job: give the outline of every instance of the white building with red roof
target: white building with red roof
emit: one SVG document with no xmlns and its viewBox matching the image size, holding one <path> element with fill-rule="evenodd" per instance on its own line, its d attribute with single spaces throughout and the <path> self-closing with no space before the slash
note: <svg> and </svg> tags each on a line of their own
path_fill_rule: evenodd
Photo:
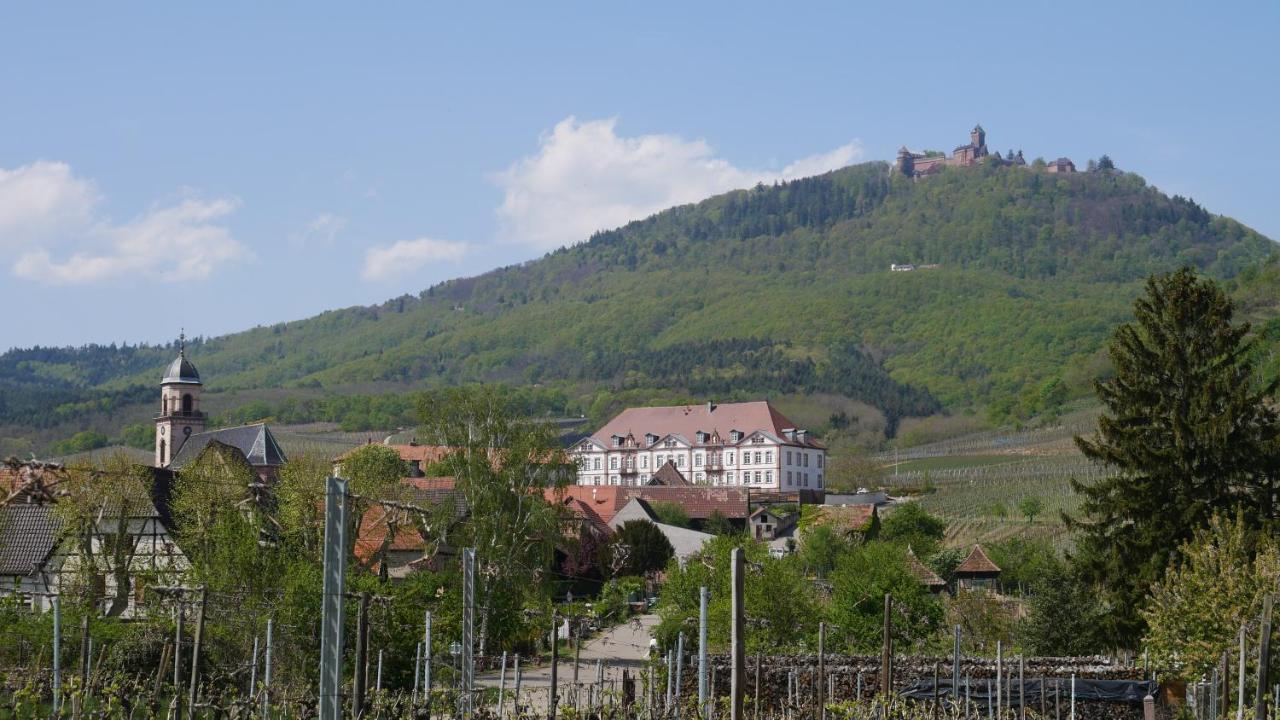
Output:
<svg viewBox="0 0 1280 720">
<path fill-rule="evenodd" d="M 634 408 L 623 411 L 592 436 L 576 443 L 569 451 L 578 464 L 578 485 L 647 485 L 668 461 L 695 486 L 734 486 L 776 491 L 823 490 L 827 448 L 763 400 L 755 402 Z"/>
</svg>

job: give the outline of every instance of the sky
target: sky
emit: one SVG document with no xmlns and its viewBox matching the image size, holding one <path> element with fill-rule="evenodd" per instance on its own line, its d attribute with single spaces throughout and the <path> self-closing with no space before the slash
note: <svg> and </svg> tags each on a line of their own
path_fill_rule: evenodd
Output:
<svg viewBox="0 0 1280 720">
<path fill-rule="evenodd" d="M 892 159 L 898 147 L 951 149 L 980 121 L 993 150 L 1022 149 L 1028 158 L 1069 156 L 1079 165 L 1104 153 L 1166 192 L 1181 194 L 1280 239 L 1280 206 L 1276 195 L 1280 132 L 1280 3 L 1022 2 L 711 3 L 9 3 L 0 8 L 0 308 L 0 348 L 121 342 L 168 342 L 179 334 L 213 336 L 421 291 L 438 282 L 528 260 L 657 210 L 759 182 L 814 174 L 855 162 Z"/>
</svg>

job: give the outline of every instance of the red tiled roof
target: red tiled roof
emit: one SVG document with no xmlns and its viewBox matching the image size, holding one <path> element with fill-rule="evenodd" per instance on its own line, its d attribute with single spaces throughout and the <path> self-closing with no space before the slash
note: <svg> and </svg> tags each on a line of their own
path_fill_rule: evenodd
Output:
<svg viewBox="0 0 1280 720">
<path fill-rule="evenodd" d="M 908 568 L 917 579 L 923 584 L 930 587 L 936 587 L 945 586 L 946 582 L 932 570 L 921 562 L 910 547 L 908 547 L 907 554 L 907 562 Z"/>
<path fill-rule="evenodd" d="M 455 478 L 451 477 L 410 477 L 402 479 L 404 483 L 419 490 L 453 490 L 456 486 Z"/>
<path fill-rule="evenodd" d="M 381 546 L 387 538 L 389 527 L 386 508 L 374 504 L 363 514 L 354 547 L 354 554 L 362 561 L 367 562 Z M 388 549 L 394 551 L 406 551 L 425 550 L 426 544 L 412 520 L 402 520 L 397 527 Z"/>
<path fill-rule="evenodd" d="M 955 574 L 972 574 L 983 575 L 998 574 L 1002 571 L 993 563 L 985 553 L 979 544 L 975 544 L 969 555 L 955 569 Z"/>
<path fill-rule="evenodd" d="M 382 445 L 396 451 L 402 460 L 409 462 L 416 460 L 426 464 L 438 461 L 452 450 L 447 446 L 411 444 Z M 339 462 L 366 446 L 362 445 L 346 452 L 338 457 Z"/>
<path fill-rule="evenodd" d="M 698 520 L 710 517 L 712 513 L 718 511 L 727 519 L 746 519 L 749 514 L 749 491 L 745 488 L 713 487 L 700 487 L 644 486 L 621 488 L 631 497 L 639 497 L 650 503 L 657 502 L 672 502 L 681 506 L 690 519 Z"/>
<path fill-rule="evenodd" d="M 580 500 L 607 524 L 633 498 L 640 498 L 650 502 L 672 502 L 680 505 L 691 519 L 706 519 L 717 510 L 728 519 L 743 519 L 748 517 L 748 490 L 744 488 L 710 487 L 632 486 L 584 486 L 574 485 L 559 489 L 549 489 L 544 494 L 549 502 L 563 502 L 568 498 Z"/>
<path fill-rule="evenodd" d="M 654 474 L 648 484 L 651 486 L 660 486 L 687 487 L 692 485 L 669 459 Z"/>
<path fill-rule="evenodd" d="M 628 408 L 615 417 L 591 437 L 609 448 L 613 436 L 641 438 L 649 432 L 660 437 L 672 434 L 679 435 L 691 443 L 697 443 L 697 432 L 716 433 L 727 442 L 731 430 L 739 430 L 747 436 L 756 431 L 763 430 L 787 442 L 782 430 L 797 428 L 796 424 L 781 414 L 766 400 L 740 403 Z M 820 443 L 808 437 L 804 443 L 794 442 L 788 444 L 822 447 Z"/>
</svg>

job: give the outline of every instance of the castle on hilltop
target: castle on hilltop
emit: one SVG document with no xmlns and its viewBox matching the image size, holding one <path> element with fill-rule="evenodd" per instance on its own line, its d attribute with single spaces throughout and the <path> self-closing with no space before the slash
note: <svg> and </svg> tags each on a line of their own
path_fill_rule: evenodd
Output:
<svg viewBox="0 0 1280 720">
<path fill-rule="evenodd" d="M 904 146 L 899 150 L 895 167 L 897 171 L 908 177 L 920 177 L 938 173 L 944 167 L 968 167 L 987 161 L 1016 166 L 1023 166 L 1027 164 L 1020 150 L 1015 154 L 1011 150 L 1006 158 L 998 152 L 991 154 L 987 148 L 985 131 L 979 123 L 970 133 L 970 142 L 955 148 L 951 157 L 939 152 L 914 153 Z M 1047 172 L 1075 172 L 1075 165 L 1067 158 L 1060 158 L 1046 166 Z"/>
</svg>

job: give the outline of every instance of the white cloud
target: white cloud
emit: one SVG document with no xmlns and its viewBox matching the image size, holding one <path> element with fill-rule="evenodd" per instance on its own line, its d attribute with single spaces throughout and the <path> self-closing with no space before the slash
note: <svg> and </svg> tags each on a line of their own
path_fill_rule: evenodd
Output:
<svg viewBox="0 0 1280 720">
<path fill-rule="evenodd" d="M 120 277 L 143 276 L 148 280 L 179 282 L 205 278 L 220 264 L 250 254 L 218 221 L 234 210 L 236 202 L 228 200 L 203 201 L 191 199 L 173 206 L 155 209 L 124 225 L 101 225 L 93 229 L 92 234 L 103 241 L 99 249 L 74 251 L 65 261 L 55 261 L 47 249 L 39 249 L 22 254 L 12 267 L 17 276 L 52 284 L 73 285 L 91 283 Z"/>
<path fill-rule="evenodd" d="M 595 231 L 612 228 L 672 206 L 696 201 L 732 189 L 821 173 L 850 163 L 862 154 L 857 142 L 793 162 L 779 172 L 738 168 L 717 154 L 704 140 L 686 140 L 676 135 L 647 135 L 623 138 L 615 132 L 616 118 L 581 122 L 569 116 L 540 140 L 540 151 L 513 164 L 493 178 L 506 194 L 498 212 L 504 237 L 546 250 L 586 240 Z"/>
<path fill-rule="evenodd" d="M 0 168 L 0 248 L 21 246 L 89 223 L 93 207 L 98 200 L 97 193 L 90 182 L 75 178 L 68 164 L 44 161 L 39 161 L 11 170 Z"/>
<path fill-rule="evenodd" d="M 468 250 L 468 244 L 463 242 L 440 240 L 425 237 L 413 240 L 399 241 L 389 246 L 377 246 L 367 250 L 362 275 L 363 279 L 373 282 L 389 280 L 416 271 L 431 262 L 456 262 L 462 259 Z"/>
<path fill-rule="evenodd" d="M 11 170 L 0 169 L 0 252 L 7 249 L 19 253 L 11 268 L 17 277 L 54 285 L 86 284 L 124 277 L 145 276 L 148 281 L 179 282 L 207 277 L 218 265 L 250 254 L 232 235 L 222 222 L 238 205 L 234 200 L 187 198 L 168 205 L 159 205 L 127 223 L 116 223 L 98 213 L 101 200 L 92 182 L 77 178 L 67 164 L 40 161 Z"/>
<path fill-rule="evenodd" d="M 295 246 L 304 247 L 318 243 L 324 246 L 332 245 L 338 233 L 345 229 L 347 222 L 346 218 L 328 212 L 324 212 L 309 221 L 303 230 L 291 236 L 291 240 Z"/>
</svg>

